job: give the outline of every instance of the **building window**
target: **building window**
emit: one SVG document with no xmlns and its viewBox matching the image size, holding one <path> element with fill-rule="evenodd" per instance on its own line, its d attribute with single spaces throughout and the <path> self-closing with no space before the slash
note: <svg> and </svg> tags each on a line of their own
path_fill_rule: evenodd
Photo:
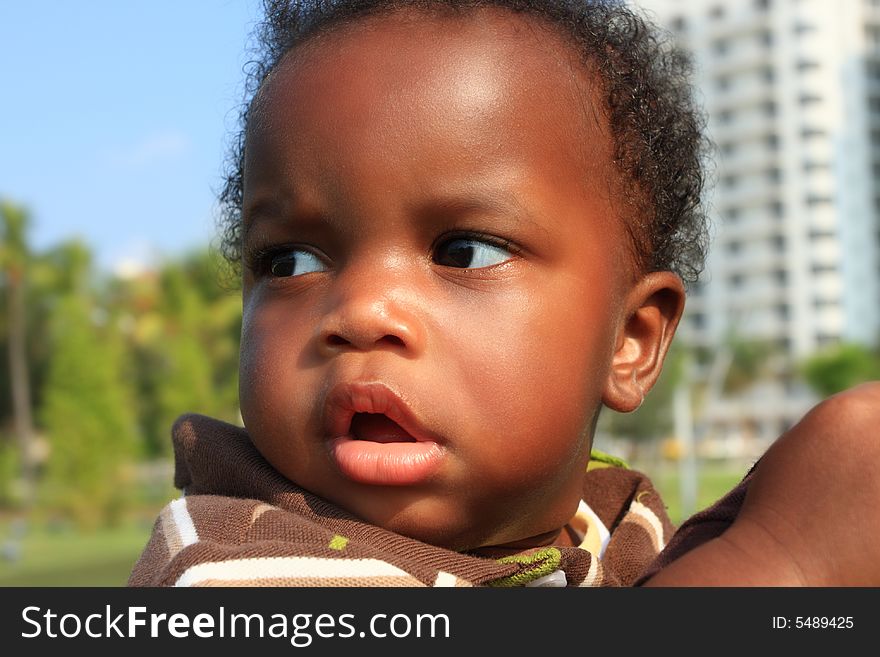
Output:
<svg viewBox="0 0 880 657">
<path fill-rule="evenodd" d="M 775 167 L 768 169 L 764 172 L 767 180 L 772 183 L 779 183 L 782 178 L 782 173 L 780 169 Z"/>
<path fill-rule="evenodd" d="M 686 19 L 682 16 L 677 16 L 672 19 L 671 23 L 672 29 L 676 32 L 681 33 L 685 32 L 687 28 L 687 24 Z"/>
<path fill-rule="evenodd" d="M 765 82 L 769 83 L 773 83 L 775 79 L 775 73 L 772 67 L 765 67 L 762 71 L 762 76 Z"/>
<path fill-rule="evenodd" d="M 720 144 L 720 149 L 723 155 L 728 156 L 732 155 L 736 150 L 736 143 L 727 141 L 729 142 L 724 142 Z"/>
<path fill-rule="evenodd" d="M 779 148 L 779 137 L 775 134 L 769 134 L 764 137 L 764 142 L 767 148 L 772 151 L 777 151 Z"/>
<path fill-rule="evenodd" d="M 806 199 L 806 202 L 809 207 L 826 206 L 832 205 L 833 201 L 832 197 L 828 196 L 820 195 L 809 194 Z"/>
<path fill-rule="evenodd" d="M 799 103 L 803 106 L 820 103 L 821 101 L 821 97 L 814 93 L 808 92 L 800 95 L 799 99 Z"/>
<path fill-rule="evenodd" d="M 786 304 L 779 304 L 775 306 L 775 311 L 778 317 L 783 320 L 787 320 L 790 316 L 790 307 Z"/>
<path fill-rule="evenodd" d="M 778 269 L 773 272 L 774 279 L 778 285 L 785 285 L 788 280 L 788 275 L 786 270 L 782 269 Z"/>
<path fill-rule="evenodd" d="M 729 277 L 729 286 L 734 289 L 742 288 L 744 277 L 740 274 L 734 274 Z"/>
<path fill-rule="evenodd" d="M 723 39 L 718 39 L 713 42 L 712 46 L 713 50 L 717 55 L 721 55 L 725 54 L 728 50 L 728 44 L 727 40 Z"/>
<path fill-rule="evenodd" d="M 709 14 L 712 19 L 721 19 L 724 15 L 724 5 L 717 5 L 712 7 Z"/>
<path fill-rule="evenodd" d="M 736 240 L 732 240 L 726 244 L 726 248 L 728 252 L 732 254 L 738 253 L 741 251 L 742 243 Z"/>
<path fill-rule="evenodd" d="M 799 72 L 803 73 L 808 71 L 818 69 L 820 66 L 820 62 L 813 60 L 797 60 L 796 67 Z"/>
<path fill-rule="evenodd" d="M 771 215 L 776 218 L 782 218 L 784 215 L 784 207 L 783 203 L 778 201 L 773 201 L 768 207 Z"/>
<path fill-rule="evenodd" d="M 784 236 L 778 235 L 773 238 L 772 242 L 774 249 L 778 252 L 783 252 L 786 247 L 786 240 Z"/>
<path fill-rule="evenodd" d="M 770 0 L 754 0 L 754 5 L 756 9 L 761 10 L 767 10 L 770 6 Z"/>
<path fill-rule="evenodd" d="M 809 173 L 819 171 L 826 171 L 830 170 L 831 166 L 829 162 L 822 162 L 809 160 L 802 163 L 804 164 L 802 166 L 804 172 Z"/>
<path fill-rule="evenodd" d="M 835 344 L 839 342 L 839 336 L 829 334 L 821 333 L 816 333 L 816 341 L 819 346 L 829 346 Z"/>
<path fill-rule="evenodd" d="M 797 23 L 794 27 L 795 34 L 799 35 L 803 35 L 816 30 L 814 25 L 806 23 Z"/>
<path fill-rule="evenodd" d="M 736 187 L 739 181 L 738 176 L 731 174 L 723 176 L 722 181 L 723 186 L 727 188 L 732 188 Z"/>
</svg>

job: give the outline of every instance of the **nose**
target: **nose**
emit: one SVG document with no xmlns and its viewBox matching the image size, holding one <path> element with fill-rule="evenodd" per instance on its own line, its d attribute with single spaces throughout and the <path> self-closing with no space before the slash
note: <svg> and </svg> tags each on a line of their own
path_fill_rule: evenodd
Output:
<svg viewBox="0 0 880 657">
<path fill-rule="evenodd" d="M 363 278 L 341 285 L 332 308 L 325 314 L 319 324 L 317 339 L 319 352 L 326 357 L 349 351 L 369 351 L 383 349 L 395 350 L 410 356 L 418 355 L 424 347 L 424 329 L 412 299 L 411 291 L 400 286 L 377 283 L 373 276 L 366 280 Z"/>
</svg>

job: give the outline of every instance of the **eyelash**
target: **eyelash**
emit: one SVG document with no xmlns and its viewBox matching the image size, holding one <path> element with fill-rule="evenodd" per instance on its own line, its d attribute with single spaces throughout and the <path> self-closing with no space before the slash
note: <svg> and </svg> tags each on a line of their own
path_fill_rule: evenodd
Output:
<svg viewBox="0 0 880 657">
<path fill-rule="evenodd" d="M 271 270 L 273 259 L 277 256 L 282 255 L 294 250 L 307 251 L 311 253 L 317 258 L 325 262 L 328 260 L 325 256 L 316 250 L 301 244 L 280 244 L 267 247 L 255 247 L 246 251 L 243 258 L 246 267 L 252 271 L 256 276 L 264 276 L 271 275 Z"/>
<path fill-rule="evenodd" d="M 475 242 L 506 252 L 512 257 L 516 257 L 522 253 L 522 249 L 516 244 L 508 239 L 489 234 L 472 231 L 462 231 L 443 234 L 431 245 L 431 258 L 436 264 L 443 266 L 438 260 L 438 252 L 440 248 L 456 241 Z M 463 268 L 448 266 L 453 269 L 460 269 L 464 271 L 486 269 L 502 263 L 501 262 L 481 267 L 471 267 Z M 506 262 L 509 258 L 502 261 Z"/>
<path fill-rule="evenodd" d="M 243 255 L 245 266 L 258 276 L 271 275 L 272 260 L 277 256 L 288 253 L 293 250 L 307 251 L 326 263 L 327 259 L 321 252 L 302 244 L 291 243 L 247 249 Z M 514 257 L 522 254 L 522 248 L 511 240 L 494 235 L 473 231 L 458 231 L 442 234 L 432 244 L 430 250 L 430 256 L 433 260 L 441 247 L 457 240 L 481 242 L 486 245 L 509 252 Z"/>
<path fill-rule="evenodd" d="M 442 235 L 432 244 L 431 249 L 432 254 L 443 244 L 457 239 L 478 241 L 494 247 L 508 251 L 513 255 L 518 255 L 522 253 L 522 249 L 515 243 L 509 239 L 490 234 L 472 231 L 463 231 L 447 233 Z"/>
</svg>

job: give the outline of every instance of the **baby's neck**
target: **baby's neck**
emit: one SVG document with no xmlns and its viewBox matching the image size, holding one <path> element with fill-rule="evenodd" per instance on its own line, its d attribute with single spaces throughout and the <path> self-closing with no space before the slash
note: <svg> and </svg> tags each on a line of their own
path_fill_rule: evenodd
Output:
<svg viewBox="0 0 880 657">
<path fill-rule="evenodd" d="M 500 545 L 484 546 L 472 551 L 479 555 L 494 558 L 498 558 L 523 552 L 530 549 L 552 546 L 569 547 L 577 545 L 573 531 L 569 526 L 565 524 L 562 528 Z"/>
</svg>

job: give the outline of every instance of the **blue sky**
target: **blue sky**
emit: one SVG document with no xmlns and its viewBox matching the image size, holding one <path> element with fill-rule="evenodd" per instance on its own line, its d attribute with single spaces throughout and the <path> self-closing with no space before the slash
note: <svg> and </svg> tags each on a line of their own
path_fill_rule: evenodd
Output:
<svg viewBox="0 0 880 657">
<path fill-rule="evenodd" d="M 77 235 L 93 247 L 98 265 L 108 269 L 128 260 L 145 260 L 153 252 L 177 253 L 206 244 L 214 237 L 214 206 L 230 131 L 236 126 L 248 37 L 259 14 L 258 0 L 139 0 L 135 1 L 101 0 L 26 2 L 0 1 L 0 196 L 28 206 L 34 219 L 30 242 L 38 251 Z"/>
</svg>

